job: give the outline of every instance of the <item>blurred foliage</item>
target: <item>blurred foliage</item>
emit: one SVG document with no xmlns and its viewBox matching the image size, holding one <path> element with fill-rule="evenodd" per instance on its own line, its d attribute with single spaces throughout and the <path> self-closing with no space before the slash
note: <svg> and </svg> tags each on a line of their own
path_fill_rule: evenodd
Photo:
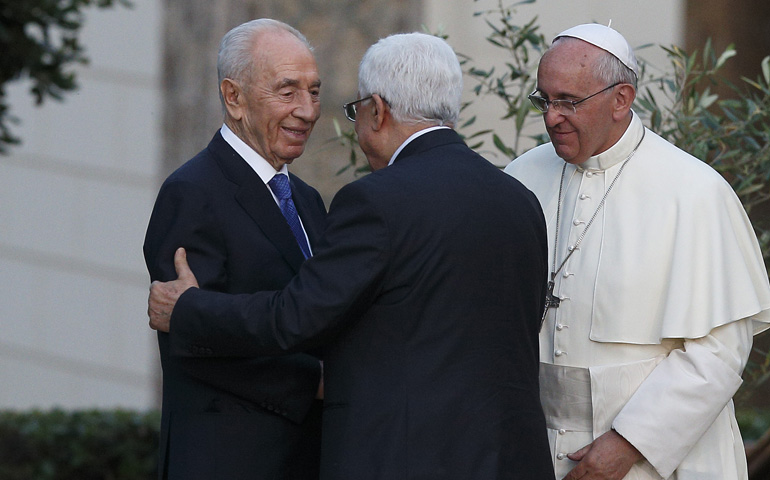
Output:
<svg viewBox="0 0 770 480">
<path fill-rule="evenodd" d="M 93 6 L 104 8 L 119 4 L 130 7 L 130 0 L 0 0 L 0 77 L 0 153 L 6 153 L 8 145 L 20 143 L 20 139 L 12 133 L 10 124 L 19 124 L 19 119 L 11 114 L 6 99 L 5 87 L 8 82 L 27 78 L 31 80 L 30 92 L 39 106 L 48 97 L 61 101 L 64 93 L 76 89 L 75 73 L 68 67 L 88 62 L 83 46 L 78 42 L 78 35 L 84 21 L 83 8 Z"/>
<path fill-rule="evenodd" d="M 745 408 L 736 408 L 736 417 L 743 439 L 748 443 L 754 442 L 763 436 L 766 432 L 770 431 L 770 410 L 764 409 L 744 407 Z"/>
<path fill-rule="evenodd" d="M 475 83 L 473 91 L 477 97 L 493 96 L 502 103 L 505 112 L 501 119 L 506 125 L 505 132 L 499 134 L 492 130 L 483 130 L 464 135 L 471 148 L 480 149 L 485 141 L 477 139 L 490 134 L 495 148 L 503 154 L 505 158 L 513 159 L 523 153 L 521 142 L 525 125 L 531 121 L 541 118 L 539 113 L 534 110 L 527 97 L 536 87 L 536 71 L 539 60 L 547 47 L 546 39 L 539 31 L 537 16 L 520 27 L 515 19 L 516 7 L 526 4 L 536 3 L 535 0 L 525 0 L 506 6 L 500 0 L 496 9 L 476 12 L 474 16 L 483 18 L 490 31 L 485 40 L 495 48 L 503 51 L 504 67 L 481 66 L 467 55 L 458 54 L 467 76 Z M 538 144 L 549 141 L 544 131 L 534 137 Z M 463 132 L 476 121 L 474 116 L 459 127 Z M 511 122 L 513 129 L 507 128 Z M 471 105 L 471 100 L 464 107 Z"/>
<path fill-rule="evenodd" d="M 351 169 L 357 174 L 362 174 L 370 171 L 369 165 L 364 160 L 363 163 L 359 161 L 359 147 L 356 134 L 353 127 L 349 126 L 347 130 L 343 129 L 336 118 L 332 119 L 336 135 L 330 142 L 334 142 L 339 144 L 349 151 L 348 159 L 349 163 L 340 169 L 335 175 L 339 175 Z"/>
<path fill-rule="evenodd" d="M 147 480 L 156 477 L 160 416 L 159 412 L 142 413 L 120 410 L 95 410 L 66 412 L 58 408 L 50 411 L 10 412 L 0 412 L 0 479 L 8 480 Z"/>
</svg>

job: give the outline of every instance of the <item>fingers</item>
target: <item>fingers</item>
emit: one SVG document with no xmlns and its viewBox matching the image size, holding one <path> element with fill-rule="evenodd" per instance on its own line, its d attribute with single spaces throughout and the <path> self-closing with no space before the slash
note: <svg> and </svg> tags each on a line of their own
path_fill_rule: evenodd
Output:
<svg viewBox="0 0 770 480">
<path fill-rule="evenodd" d="M 187 261 L 186 251 L 182 246 L 175 251 L 174 260 L 175 269 L 178 276 L 178 281 L 184 285 L 198 287 L 198 282 Z"/>
<path fill-rule="evenodd" d="M 174 258 L 174 264 L 177 275 L 179 280 L 185 280 L 192 276 L 194 276 L 188 264 L 186 255 L 186 251 L 182 246 L 175 251 Z"/>
<path fill-rule="evenodd" d="M 181 294 L 191 287 L 198 287 L 197 280 L 187 262 L 186 253 L 185 248 L 180 248 L 175 251 L 174 258 L 174 265 L 178 278 L 172 281 L 166 282 L 153 281 L 150 287 L 150 292 L 148 300 L 148 309 L 149 323 L 151 328 L 163 332 L 168 332 L 170 327 L 170 319 L 175 305 Z"/>
<path fill-rule="evenodd" d="M 568 458 L 574 461 L 579 462 L 562 480 L 577 480 L 582 478 L 586 475 L 587 471 L 587 467 L 584 462 L 580 462 L 590 449 L 590 444 L 587 446 L 582 448 L 574 453 L 568 454 Z"/>
<path fill-rule="evenodd" d="M 164 290 L 167 284 L 157 282 L 153 282 L 150 288 L 150 294 L 148 300 L 148 310 L 149 324 L 152 329 L 164 332 L 169 332 L 171 311 L 163 306 L 168 304 L 166 300 L 167 296 Z M 173 308 L 173 303 L 170 307 Z"/>
<path fill-rule="evenodd" d="M 571 453 L 567 455 L 569 459 L 574 461 L 578 461 L 582 460 L 585 455 L 587 454 L 590 449 L 590 444 L 586 446 L 573 453 Z"/>
</svg>

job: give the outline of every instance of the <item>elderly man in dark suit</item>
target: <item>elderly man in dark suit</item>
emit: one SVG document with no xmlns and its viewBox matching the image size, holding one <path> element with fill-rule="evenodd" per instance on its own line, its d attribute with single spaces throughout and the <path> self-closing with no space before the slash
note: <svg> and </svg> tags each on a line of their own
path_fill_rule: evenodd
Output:
<svg viewBox="0 0 770 480">
<path fill-rule="evenodd" d="M 546 231 L 542 212 L 533 194 L 468 148 L 453 129 L 460 111 L 462 74 L 456 55 L 444 40 L 425 34 L 401 34 L 382 39 L 366 52 L 359 71 L 359 99 L 344 106 L 350 119 L 355 121 L 359 142 L 375 172 L 342 188 L 331 204 L 327 228 L 313 258 L 304 264 L 297 277 L 282 291 L 233 296 L 199 289 L 180 248 L 175 257 L 179 280 L 152 286 L 148 310 L 153 328 L 169 329 L 173 354 L 181 357 L 274 354 L 303 350 L 324 344 L 325 386 L 321 478 L 327 480 L 386 480 L 553 479 L 544 417 L 539 402 L 538 371 L 538 333 L 546 288 Z"/>
<path fill-rule="evenodd" d="M 319 114 L 319 79 L 315 61 L 305 38 L 292 27 L 270 19 L 258 19 L 234 28 L 223 38 L 218 58 L 220 92 L 225 112 L 224 124 L 206 148 L 171 175 L 161 188 L 146 235 L 144 253 L 152 280 L 169 280 L 176 277 L 172 260 L 175 247 L 184 246 L 202 288 L 229 293 L 282 289 L 297 272 L 324 228 L 325 208 L 318 192 L 287 171 L 287 165 L 300 156 Z M 320 457 L 321 400 L 317 400 L 321 376 L 320 360 L 305 353 L 276 357 L 224 358 L 185 358 L 169 355 L 169 336 L 161 332 L 158 337 L 163 371 L 163 392 L 159 478 L 190 480 L 261 480 L 266 479 L 317 480 Z M 283 194 L 273 192 L 273 185 L 284 179 Z M 282 212 L 293 207 L 295 214 L 285 218 Z"/>
</svg>

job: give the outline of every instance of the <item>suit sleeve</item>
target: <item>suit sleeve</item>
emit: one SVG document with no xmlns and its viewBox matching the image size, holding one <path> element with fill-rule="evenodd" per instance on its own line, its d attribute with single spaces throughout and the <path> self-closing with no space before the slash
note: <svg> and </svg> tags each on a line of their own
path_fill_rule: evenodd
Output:
<svg viewBox="0 0 770 480">
<path fill-rule="evenodd" d="M 173 263 L 173 252 L 179 247 L 186 247 L 188 260 L 195 272 L 202 289 L 223 290 L 227 287 L 227 274 L 225 266 L 227 261 L 226 243 L 223 238 L 207 195 L 199 186 L 187 181 L 166 182 L 159 193 L 148 228 L 145 244 L 145 255 L 152 280 L 168 281 L 177 277 Z M 300 421 L 312 402 L 320 379 L 320 364 L 312 358 L 302 355 L 295 358 L 282 360 L 280 370 L 272 368 L 270 364 L 276 360 L 269 358 L 176 359 L 179 365 L 187 375 L 216 388 L 224 390 L 252 402 L 259 403 L 267 400 L 284 405 L 286 410 L 295 421 Z M 162 356 L 168 351 L 168 334 L 159 333 L 158 338 Z M 281 377 L 271 380 L 264 377 L 272 371 Z M 258 377 L 263 381 L 254 381 Z"/>
<path fill-rule="evenodd" d="M 322 344 L 348 323 L 356 320 L 374 301 L 386 272 L 390 250 L 387 223 L 368 196 L 373 195 L 355 183 L 345 187 L 337 194 L 330 208 L 327 228 L 315 255 L 304 263 L 299 273 L 285 289 L 278 292 L 261 292 L 250 295 L 232 295 L 191 288 L 181 296 L 172 313 L 171 324 L 171 338 L 172 354 L 183 356 L 271 355 L 313 348 Z"/>
</svg>

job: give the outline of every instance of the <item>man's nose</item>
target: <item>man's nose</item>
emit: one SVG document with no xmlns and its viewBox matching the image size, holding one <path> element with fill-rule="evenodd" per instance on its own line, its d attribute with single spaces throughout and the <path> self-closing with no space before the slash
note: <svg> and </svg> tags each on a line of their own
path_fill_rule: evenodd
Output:
<svg viewBox="0 0 770 480">
<path fill-rule="evenodd" d="M 565 119 L 564 115 L 553 108 L 549 108 L 543 115 L 544 120 L 546 127 L 551 127 L 559 124 Z"/>
<path fill-rule="evenodd" d="M 295 116 L 309 122 L 317 120 L 320 110 L 320 104 L 315 96 L 309 92 L 303 92 L 297 96 L 297 105 L 293 112 Z"/>
</svg>

